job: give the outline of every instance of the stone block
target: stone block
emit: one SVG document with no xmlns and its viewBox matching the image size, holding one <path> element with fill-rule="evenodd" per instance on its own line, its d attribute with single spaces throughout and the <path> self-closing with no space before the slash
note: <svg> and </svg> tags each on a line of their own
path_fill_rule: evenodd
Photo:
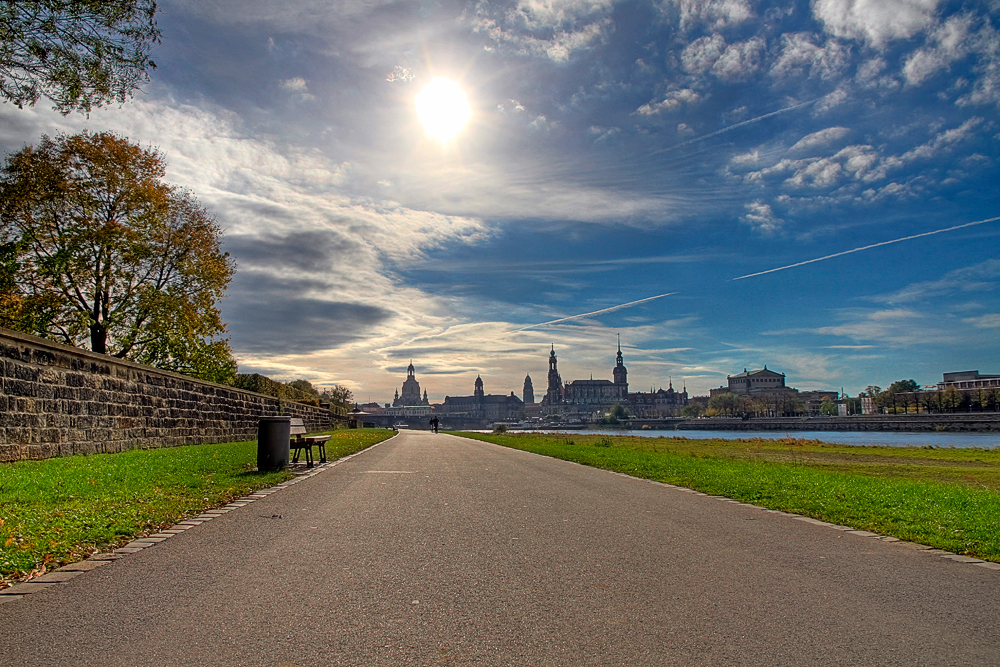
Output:
<svg viewBox="0 0 1000 667">
<path fill-rule="evenodd" d="M 38 382 L 46 384 L 62 384 L 62 374 L 56 370 L 51 368 L 40 369 L 38 376 Z"/>
<path fill-rule="evenodd" d="M 55 428 L 44 428 L 39 431 L 39 435 L 41 442 L 49 444 L 54 444 L 58 445 L 62 440 L 62 433 L 61 429 Z"/>
<path fill-rule="evenodd" d="M 27 449 L 25 446 L 17 444 L 2 444 L 0 447 L 0 462 L 12 462 L 22 460 L 27 457 Z"/>
<path fill-rule="evenodd" d="M 84 573 L 83 571 L 63 570 L 60 569 L 43 575 L 32 580 L 32 582 L 39 583 L 62 583 L 70 580 L 71 579 Z"/>
<path fill-rule="evenodd" d="M 34 383 L 38 382 L 39 372 L 38 370 L 30 366 L 22 364 L 15 365 L 14 374 L 15 379 Z"/>
<path fill-rule="evenodd" d="M 88 560 L 64 566 L 56 571 L 75 571 L 84 572 L 99 568 L 100 567 L 107 564 L 110 561 L 104 560 Z"/>
<path fill-rule="evenodd" d="M 22 378 L 15 378 L 5 382 L 5 390 L 9 396 L 20 397 L 34 397 L 37 393 L 37 384 L 31 381 L 25 380 Z"/>
<path fill-rule="evenodd" d="M 34 460 L 38 460 L 50 458 L 58 456 L 59 452 L 58 444 L 44 443 L 32 444 L 28 445 L 28 454 L 27 458 Z"/>
<path fill-rule="evenodd" d="M 31 428 L 5 428 L 6 441 L 11 444 L 22 445 L 27 445 L 31 443 L 33 435 Z"/>
</svg>

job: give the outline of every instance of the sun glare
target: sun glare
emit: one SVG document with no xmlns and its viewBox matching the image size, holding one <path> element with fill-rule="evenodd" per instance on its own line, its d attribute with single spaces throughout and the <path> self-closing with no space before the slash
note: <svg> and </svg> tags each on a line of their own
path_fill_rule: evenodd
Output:
<svg viewBox="0 0 1000 667">
<path fill-rule="evenodd" d="M 417 95 L 416 102 L 418 116 L 428 135 L 442 142 L 447 142 L 463 129 L 471 116 L 471 108 L 463 91 L 455 82 L 442 78 L 435 78 Z"/>
</svg>

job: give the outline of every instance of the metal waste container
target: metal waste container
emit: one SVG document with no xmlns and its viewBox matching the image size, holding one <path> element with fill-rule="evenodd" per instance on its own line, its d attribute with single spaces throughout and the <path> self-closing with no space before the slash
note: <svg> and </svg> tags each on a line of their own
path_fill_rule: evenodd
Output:
<svg viewBox="0 0 1000 667">
<path fill-rule="evenodd" d="M 288 467 L 290 455 L 290 416 L 271 416 L 259 418 L 258 429 L 257 469 L 262 472 L 278 470 Z"/>
</svg>

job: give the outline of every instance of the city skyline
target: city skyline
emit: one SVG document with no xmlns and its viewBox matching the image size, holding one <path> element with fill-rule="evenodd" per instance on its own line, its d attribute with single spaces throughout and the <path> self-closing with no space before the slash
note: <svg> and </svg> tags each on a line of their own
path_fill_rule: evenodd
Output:
<svg viewBox="0 0 1000 667">
<path fill-rule="evenodd" d="M 156 16 L 164 36 L 151 55 L 158 65 L 141 94 L 123 106 L 61 116 L 44 99 L 29 109 L 0 103 L 0 151 L 9 154 L 49 133 L 110 130 L 165 152 L 168 181 L 190 189 L 219 221 L 238 270 L 222 308 L 241 371 L 349 387 L 360 402 L 390 398 L 412 357 L 431 393 L 464 395 L 478 373 L 496 390 L 519 392 L 525 373 L 541 379 L 550 344 L 556 345 L 564 378 L 610 377 L 616 333 L 630 365 L 630 384 L 644 388 L 684 382 L 692 395 L 703 395 L 742 368 L 780 368 L 799 389 L 861 389 L 911 378 L 925 386 L 954 371 L 1000 372 L 1000 122 L 1000 4 L 935 0 L 656 0 L 344 3 L 165 0 Z M 453 81 L 469 101 L 469 125 L 445 141 L 426 134 L 415 99 L 437 76 Z"/>
</svg>

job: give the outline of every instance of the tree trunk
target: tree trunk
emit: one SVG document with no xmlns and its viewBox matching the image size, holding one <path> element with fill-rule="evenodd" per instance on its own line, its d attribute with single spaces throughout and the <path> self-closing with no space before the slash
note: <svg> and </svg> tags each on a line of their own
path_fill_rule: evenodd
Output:
<svg viewBox="0 0 1000 667">
<path fill-rule="evenodd" d="M 91 341 L 91 348 L 94 353 L 106 354 L 106 343 L 107 331 L 105 326 L 101 323 L 95 323 L 90 325 Z"/>
</svg>

